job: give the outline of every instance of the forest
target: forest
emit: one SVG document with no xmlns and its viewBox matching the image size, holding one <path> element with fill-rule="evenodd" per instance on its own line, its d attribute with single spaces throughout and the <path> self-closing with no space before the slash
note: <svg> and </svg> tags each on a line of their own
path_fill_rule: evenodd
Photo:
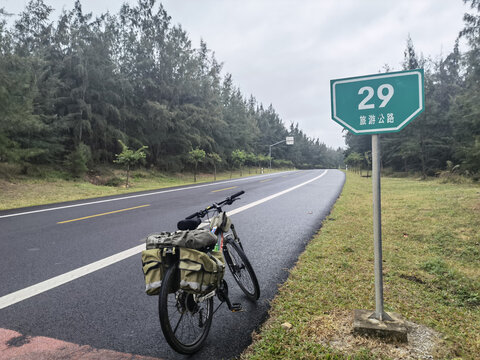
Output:
<svg viewBox="0 0 480 360">
<path fill-rule="evenodd" d="M 33 166 L 46 165 L 68 169 L 75 176 L 80 176 L 89 170 L 114 163 L 123 146 L 133 149 L 145 149 L 144 166 L 168 172 L 189 171 L 194 167 L 229 169 L 235 167 L 240 153 L 242 163 L 252 166 L 268 166 L 271 159 L 273 167 L 332 168 L 343 164 L 343 149 L 331 149 L 318 139 L 310 138 L 294 123 L 285 124 L 272 105 L 265 106 L 257 101 L 253 95 L 245 96 L 234 83 L 232 74 L 222 74 L 222 64 L 203 40 L 196 48 L 180 25 L 172 25 L 172 20 L 162 5 L 154 0 L 139 0 L 136 5 L 123 4 L 117 14 L 106 13 L 98 16 L 82 12 L 82 3 L 78 0 L 72 9 L 63 11 L 56 21 L 51 20 L 53 9 L 42 0 L 31 0 L 20 14 L 14 17 L 0 8 L 0 163 L 19 163 L 26 175 Z M 274 147 L 269 159 L 269 145 L 279 142 L 287 136 L 294 136 L 295 146 L 278 145 Z M 206 155 L 200 165 L 191 155 L 200 152 Z"/>
<path fill-rule="evenodd" d="M 383 169 L 392 173 L 404 173 L 419 174 L 423 177 L 450 174 L 466 175 L 480 181 L 480 0 L 463 0 L 474 11 L 464 15 L 464 28 L 460 31 L 452 52 L 446 56 L 435 59 L 425 58 L 415 50 L 413 40 L 409 37 L 404 55 L 403 70 L 423 68 L 425 73 L 425 111 L 400 132 L 381 135 L 382 163 Z M 347 147 L 345 154 L 345 163 L 356 170 L 369 169 L 371 160 L 371 136 L 358 136 L 348 132 L 345 136 Z M 465 43 L 466 51 L 460 52 L 460 42 Z"/>
</svg>

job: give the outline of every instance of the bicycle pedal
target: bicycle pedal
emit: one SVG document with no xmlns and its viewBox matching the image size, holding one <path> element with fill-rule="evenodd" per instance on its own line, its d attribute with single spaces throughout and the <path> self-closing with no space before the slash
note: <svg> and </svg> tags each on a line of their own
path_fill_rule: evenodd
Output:
<svg viewBox="0 0 480 360">
<path fill-rule="evenodd" d="M 239 312 L 243 311 L 242 305 L 239 303 L 232 303 L 230 307 L 230 311 L 233 312 Z"/>
</svg>

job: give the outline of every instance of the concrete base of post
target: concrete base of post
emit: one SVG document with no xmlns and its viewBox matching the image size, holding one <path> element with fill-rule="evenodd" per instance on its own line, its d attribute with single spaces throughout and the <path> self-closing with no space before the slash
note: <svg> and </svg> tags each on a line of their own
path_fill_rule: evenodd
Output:
<svg viewBox="0 0 480 360">
<path fill-rule="evenodd" d="M 365 335 L 384 339 L 388 341 L 408 342 L 407 335 L 407 328 L 401 315 L 394 313 L 387 313 L 391 320 L 387 320 L 381 321 L 371 317 L 371 316 L 374 311 L 370 310 L 354 310 L 354 314 L 353 333 L 357 335 Z"/>
</svg>

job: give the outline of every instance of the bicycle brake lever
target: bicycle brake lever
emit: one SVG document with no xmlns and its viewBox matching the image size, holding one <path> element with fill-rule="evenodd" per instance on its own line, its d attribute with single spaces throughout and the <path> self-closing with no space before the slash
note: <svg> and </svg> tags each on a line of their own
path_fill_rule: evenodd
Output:
<svg viewBox="0 0 480 360">
<path fill-rule="evenodd" d="M 231 199 L 233 198 L 228 198 L 226 204 L 229 205 L 233 204 L 233 202 L 240 199 L 241 198 L 235 198 Z"/>
</svg>

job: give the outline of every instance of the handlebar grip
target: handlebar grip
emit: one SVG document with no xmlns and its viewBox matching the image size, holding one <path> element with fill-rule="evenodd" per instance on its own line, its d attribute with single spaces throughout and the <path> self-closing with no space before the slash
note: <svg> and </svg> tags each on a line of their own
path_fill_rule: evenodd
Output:
<svg viewBox="0 0 480 360">
<path fill-rule="evenodd" d="M 177 223 L 177 226 L 178 230 L 192 230 L 196 229 L 201 222 L 200 218 L 196 217 L 198 218 L 188 219 L 182 220 Z"/>
<path fill-rule="evenodd" d="M 198 212 L 195 213 L 190 215 L 185 218 L 186 219 L 191 219 L 199 216 Z"/>
<path fill-rule="evenodd" d="M 236 193 L 230 196 L 230 199 L 233 199 L 245 193 L 246 192 L 242 190 L 242 191 Z"/>
</svg>

